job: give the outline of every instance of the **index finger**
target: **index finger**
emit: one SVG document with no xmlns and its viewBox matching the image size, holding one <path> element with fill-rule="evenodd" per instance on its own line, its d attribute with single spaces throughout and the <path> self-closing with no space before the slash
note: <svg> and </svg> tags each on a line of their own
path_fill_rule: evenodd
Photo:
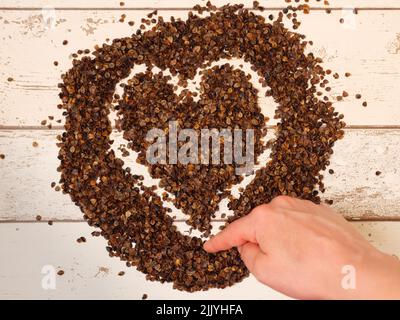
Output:
<svg viewBox="0 0 400 320">
<path fill-rule="evenodd" d="M 214 253 L 219 251 L 226 250 L 231 249 L 229 248 L 240 246 L 248 242 L 256 243 L 256 221 L 254 213 L 250 213 L 250 214 L 244 217 L 237 220 L 230 224 L 223 230 L 204 244 L 204 249 L 210 253 Z"/>
</svg>

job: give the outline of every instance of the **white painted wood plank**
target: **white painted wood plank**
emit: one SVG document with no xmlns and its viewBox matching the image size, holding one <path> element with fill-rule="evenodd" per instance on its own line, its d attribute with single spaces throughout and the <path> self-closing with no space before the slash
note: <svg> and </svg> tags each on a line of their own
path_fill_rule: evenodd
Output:
<svg viewBox="0 0 400 320">
<path fill-rule="evenodd" d="M 80 211 L 70 200 L 68 196 L 64 195 L 60 192 L 55 192 L 50 186 L 52 181 L 58 182 L 59 176 L 56 169 L 59 164 L 57 157 L 57 150 L 55 136 L 57 132 L 51 131 L 9 131 L 0 133 L 0 153 L 5 154 L 5 159 L 0 161 L 0 189 L 0 210 L 4 219 L 19 220 L 34 220 L 37 215 L 41 215 L 45 218 L 77 219 L 81 216 Z M 35 141 L 39 143 L 38 147 L 34 148 L 31 144 Z"/>
<path fill-rule="evenodd" d="M 137 23 L 133 29 L 126 24 L 119 23 L 118 19 L 123 11 L 98 10 L 56 11 L 56 26 L 52 28 L 45 24 L 40 11 L 14 11 L 0 11 L 0 38 L 2 42 L 0 50 L 0 126 L 36 126 L 49 115 L 60 116 L 60 111 L 55 107 L 59 103 L 57 84 L 63 71 L 67 70 L 71 65 L 70 53 L 79 49 L 92 48 L 96 44 L 101 44 L 107 38 L 128 36 L 137 28 L 139 19 L 144 15 L 144 11 L 128 11 L 126 21 L 133 20 Z M 400 22 L 398 11 L 363 11 L 356 15 L 350 15 L 354 20 L 354 29 L 351 24 L 340 24 L 339 20 L 345 13 L 339 10 L 328 15 L 320 11 L 313 12 L 304 19 L 300 31 L 314 41 L 314 47 L 310 49 L 325 60 L 324 66 L 342 73 L 351 72 L 354 76 L 333 81 L 330 95 L 334 97 L 345 89 L 353 96 L 360 92 L 363 96 L 363 100 L 347 99 L 343 102 L 336 103 L 337 110 L 344 113 L 347 123 L 353 125 L 400 125 L 400 97 L 398 93 L 398 85 L 400 78 Z M 165 17 L 175 16 L 183 18 L 187 15 L 187 11 L 159 11 Z M 272 113 L 275 106 L 260 94 L 260 104 Z M 365 98 L 370 103 L 365 109 L 360 105 Z M 53 65 L 54 59 L 60 62 L 58 68 Z M 68 46 L 61 45 L 63 40 L 69 40 Z M 14 78 L 12 82 L 6 81 L 10 77 Z"/>
<path fill-rule="evenodd" d="M 327 190 L 323 197 L 334 201 L 333 208 L 349 217 L 365 219 L 376 217 L 395 217 L 400 218 L 400 190 L 399 186 L 400 176 L 400 169 L 398 165 L 399 150 L 400 138 L 400 130 L 348 130 L 344 139 L 335 145 L 330 168 L 334 169 L 334 174 L 325 173 L 325 183 Z M 379 176 L 375 174 L 381 172 Z"/>
<path fill-rule="evenodd" d="M 0 266 L 0 299 L 140 299 L 145 292 L 150 299 L 285 299 L 288 298 L 259 283 L 252 277 L 246 279 L 242 282 L 224 290 L 214 289 L 205 292 L 189 293 L 173 290 L 172 285 L 146 281 L 143 274 L 131 268 L 127 268 L 124 263 L 115 258 L 110 258 L 105 250 L 106 242 L 103 238 L 91 238 L 90 233 L 94 230 L 85 223 L 56 223 L 52 226 L 42 223 L 0 223 L 0 256 L 3 257 Z M 387 253 L 400 256 L 400 222 L 381 222 L 377 223 L 354 223 L 360 231 L 374 246 Z M 56 276 L 56 290 L 44 290 L 41 283 L 44 276 L 41 272 L 44 266 L 52 266 L 57 270 L 65 270 L 64 276 Z M 78 244 L 75 239 L 84 235 L 87 239 L 86 243 Z M 117 276 L 119 271 L 126 271 L 124 276 Z"/>
<path fill-rule="evenodd" d="M 50 6 L 58 7 L 73 8 L 111 7 L 120 7 L 120 0 L 99 0 L 91 1 L 69 0 L 68 1 L 62 0 L 3 0 L 0 7 L 5 8 L 24 8 Z M 151 8 L 192 7 L 197 4 L 201 4 L 203 5 L 207 2 L 203 0 L 188 0 L 184 1 L 168 0 L 125 0 L 124 8 Z M 380 8 L 391 7 L 400 8 L 400 3 L 396 0 L 330 0 L 330 7 L 336 8 L 352 6 L 367 8 Z M 242 3 L 248 7 L 252 7 L 253 0 L 230 1 L 222 0 L 213 0 L 212 4 L 219 6 L 229 3 Z M 267 7 L 284 6 L 288 5 L 282 0 L 260 0 L 260 5 Z M 325 7 L 321 3 L 314 0 L 309 1 L 310 6 Z"/>
<path fill-rule="evenodd" d="M 400 152 L 400 130 L 373 129 L 346 130 L 345 140 L 339 141 L 335 146 L 330 168 L 334 169 L 335 173 L 331 175 L 326 172 L 325 176 L 326 192 L 323 199 L 334 199 L 334 207 L 349 218 L 380 219 L 400 219 L 400 171 L 398 167 L 398 156 Z M 58 174 L 56 170 L 58 165 L 57 154 L 58 150 L 55 144 L 55 137 L 62 131 L 52 130 L 9 130 L 0 132 L 0 153 L 5 154 L 6 158 L 0 161 L 0 220 L 33 221 L 38 214 L 45 219 L 62 220 L 67 219 L 80 220 L 82 215 L 79 210 L 70 200 L 69 196 L 55 191 L 49 187 L 52 181 L 58 182 Z M 133 155 L 124 159 L 130 166 L 135 165 L 133 171 L 148 176 L 144 167 L 135 164 Z M 115 137 L 114 150 L 118 153 L 117 147 L 124 142 L 120 134 L 116 132 Z M 156 180 L 145 180 L 150 185 L 155 184 Z M 175 210 L 173 214 L 180 218 L 184 217 Z M 31 146 L 34 141 L 38 142 L 38 147 Z M 376 171 L 383 172 L 379 177 L 375 175 Z M 271 138 L 274 130 L 270 130 Z"/>
<path fill-rule="evenodd" d="M 253 277 L 235 286 L 225 290 L 214 289 L 206 292 L 189 293 L 173 290 L 171 284 L 162 284 L 145 280 L 145 275 L 131 268 L 127 268 L 124 263 L 115 258 L 110 258 L 105 250 L 106 242 L 103 238 L 93 238 L 90 234 L 94 229 L 89 227 L 86 223 L 56 223 L 52 226 L 42 223 L 9 224 L 0 223 L 0 253 L 3 257 L 7 257 L 0 267 L 0 299 L 10 299 L 14 298 L 31 299 L 35 298 L 42 299 L 140 299 L 144 293 L 148 294 L 149 299 L 254 299 L 283 298 L 283 296 L 260 284 Z M 65 271 L 65 275 L 56 277 L 56 290 L 43 290 L 41 284 L 42 276 L 41 271 L 44 265 L 54 266 L 57 270 L 61 269 Z M 85 236 L 88 242 L 79 244 L 75 240 L 81 236 Z M 119 271 L 126 271 L 124 276 L 117 276 Z"/>
</svg>

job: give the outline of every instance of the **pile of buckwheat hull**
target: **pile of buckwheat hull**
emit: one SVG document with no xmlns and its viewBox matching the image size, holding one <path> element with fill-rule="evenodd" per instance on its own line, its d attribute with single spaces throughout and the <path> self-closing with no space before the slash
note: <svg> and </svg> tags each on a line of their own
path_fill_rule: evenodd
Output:
<svg viewBox="0 0 400 320">
<path fill-rule="evenodd" d="M 193 291 L 227 287 L 242 280 L 248 273 L 236 249 L 210 255 L 202 249 L 203 239 L 187 236 L 178 232 L 161 198 L 154 193 L 155 187 L 147 187 L 142 184 L 143 177 L 123 168 L 124 161 L 115 156 L 110 138 L 112 124 L 108 117 L 111 110 L 116 110 L 120 118 L 118 128 L 123 131 L 130 148 L 139 154 L 139 162 L 148 166 L 151 176 L 161 179 L 160 186 L 173 195 L 173 203 L 189 216 L 188 223 L 202 231 L 210 231 L 210 222 L 223 198 L 230 198 L 229 208 L 235 212 L 230 221 L 247 214 L 253 208 L 283 194 L 319 202 L 317 187 L 323 192 L 321 171 L 326 169 L 334 142 L 343 137 L 345 124 L 328 99 L 319 99 L 318 91 L 328 83 L 320 59 L 304 52 L 308 43 L 304 36 L 285 29 L 283 19 L 290 18 L 297 29 L 296 11 L 307 9 L 303 6 L 287 8 L 276 17 L 270 15 L 267 19 L 237 4 L 216 8 L 209 4 L 205 7 L 195 6 L 194 11 L 210 13 L 204 17 L 190 11 L 186 22 L 176 19 L 166 22 L 160 17 L 150 31 L 139 30 L 130 37 L 115 39 L 110 43 L 97 47 L 92 56 L 84 56 L 73 60 L 73 66 L 62 78 L 60 97 L 66 118 L 65 131 L 60 138 L 59 153 L 62 188 L 81 209 L 89 225 L 100 228 L 102 236 L 107 239 L 109 255 L 118 257 L 147 275 L 148 280 L 172 283 L 179 290 Z M 177 120 L 182 128 L 251 128 L 256 130 L 255 156 L 261 154 L 265 147 L 261 141 L 266 132 L 265 124 L 268 119 L 263 116 L 257 102 L 257 93 L 244 72 L 228 65 L 208 69 L 211 63 L 224 58 L 240 58 L 251 64 L 262 80 L 262 85 L 268 87 L 267 95 L 272 96 L 277 105 L 276 116 L 278 123 L 270 160 L 256 173 L 255 177 L 237 200 L 229 195 L 229 188 L 243 179 L 233 173 L 234 165 L 148 165 L 145 160 L 145 133 L 153 127 L 166 128 L 169 121 Z M 203 68 L 199 102 L 193 101 L 196 94 L 184 89 L 178 96 L 164 75 L 151 72 L 154 66 L 178 76 L 182 87 L 196 75 L 198 69 Z M 117 83 L 129 76 L 134 65 L 145 64 L 148 71 L 136 75 L 125 84 L 123 97 L 115 96 Z"/>
</svg>

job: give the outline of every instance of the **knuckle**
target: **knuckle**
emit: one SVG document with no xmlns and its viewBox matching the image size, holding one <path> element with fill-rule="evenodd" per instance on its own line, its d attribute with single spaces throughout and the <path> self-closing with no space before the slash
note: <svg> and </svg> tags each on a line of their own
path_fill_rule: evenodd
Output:
<svg viewBox="0 0 400 320">
<path fill-rule="evenodd" d="M 269 210 L 269 206 L 265 204 L 261 205 L 260 205 L 253 209 L 254 214 L 257 215 L 265 215 Z"/>
<path fill-rule="evenodd" d="M 255 216 L 257 221 L 260 221 L 264 219 L 270 211 L 270 210 L 269 206 L 264 204 L 257 207 L 252 210 L 252 214 Z"/>
<path fill-rule="evenodd" d="M 253 209 L 253 213 L 255 217 L 255 223 L 260 226 L 262 226 L 266 224 L 270 224 L 277 220 L 277 219 L 279 215 L 277 210 L 276 210 L 268 204 L 265 204 Z"/>
<path fill-rule="evenodd" d="M 286 206 L 291 204 L 292 200 L 293 199 L 288 196 L 284 195 L 280 195 L 280 196 L 275 197 L 271 202 L 272 205 L 277 206 Z"/>
</svg>

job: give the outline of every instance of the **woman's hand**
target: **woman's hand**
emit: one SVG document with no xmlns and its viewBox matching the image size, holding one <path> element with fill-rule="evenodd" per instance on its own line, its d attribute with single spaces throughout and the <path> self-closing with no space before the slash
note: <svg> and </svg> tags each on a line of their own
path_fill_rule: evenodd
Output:
<svg viewBox="0 0 400 320">
<path fill-rule="evenodd" d="M 323 205 L 316 205 L 309 201 L 299 200 L 281 195 L 268 204 L 257 207 L 248 215 L 234 222 L 206 243 L 203 247 L 210 253 L 237 247 L 244 262 L 250 271 L 259 281 L 280 292 L 297 299 L 400 299 L 400 263 L 397 258 L 380 252 L 361 236 L 354 227 L 340 215 Z"/>
</svg>

